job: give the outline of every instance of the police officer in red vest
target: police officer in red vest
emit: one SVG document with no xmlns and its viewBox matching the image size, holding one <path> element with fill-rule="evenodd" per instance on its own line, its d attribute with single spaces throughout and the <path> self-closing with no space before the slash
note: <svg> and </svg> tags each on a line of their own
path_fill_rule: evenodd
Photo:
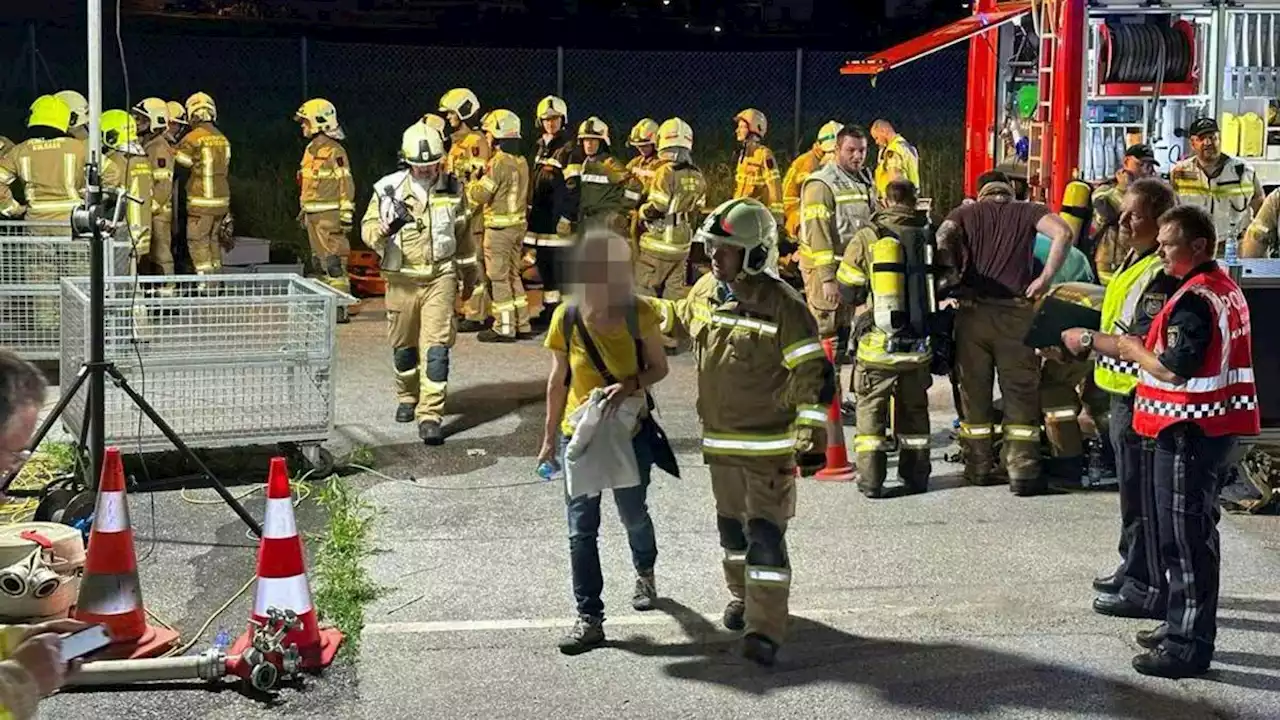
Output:
<svg viewBox="0 0 1280 720">
<path fill-rule="evenodd" d="M 1202 209 L 1182 205 L 1167 212 L 1161 219 L 1157 246 L 1165 273 L 1183 281 L 1153 320 L 1144 341 L 1136 336 L 1095 333 L 1077 328 L 1063 332 L 1063 341 L 1074 353 L 1092 349 L 1100 354 L 1138 364 L 1140 371 L 1135 397 L 1133 427 L 1137 434 L 1154 442 L 1153 476 L 1161 559 L 1170 581 L 1166 622 L 1154 630 L 1137 633 L 1136 641 L 1149 651 L 1133 658 L 1133 667 L 1140 673 L 1170 678 L 1193 677 L 1208 671 L 1214 650 L 1220 567 L 1218 494 L 1239 436 L 1257 435 L 1261 428 L 1253 370 L 1249 309 L 1240 288 L 1213 259 L 1216 240 L 1213 221 Z"/>
</svg>

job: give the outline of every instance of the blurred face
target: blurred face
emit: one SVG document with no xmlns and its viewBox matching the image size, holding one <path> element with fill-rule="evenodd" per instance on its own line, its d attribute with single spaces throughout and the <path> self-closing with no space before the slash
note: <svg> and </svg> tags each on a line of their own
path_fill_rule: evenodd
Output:
<svg viewBox="0 0 1280 720">
<path fill-rule="evenodd" d="M 595 138 L 587 138 L 582 141 L 584 150 L 588 156 L 595 155 L 599 153 L 601 145 L 601 141 Z"/>
<path fill-rule="evenodd" d="M 858 138 L 846 136 L 839 141 L 836 152 L 836 160 L 840 167 L 847 172 L 854 173 L 861 171 L 866 158 L 868 146 L 866 138 Z"/>
<path fill-rule="evenodd" d="M 589 241 L 601 243 L 588 259 L 580 260 L 577 269 L 581 280 L 583 304 L 588 312 L 598 317 L 602 313 L 614 319 L 624 316 L 634 294 L 633 272 L 629 249 L 624 238 L 616 236 L 594 238 Z"/>
<path fill-rule="evenodd" d="M 1220 133 L 1215 131 L 1210 133 L 1194 136 L 1191 139 L 1192 148 L 1199 160 L 1206 163 L 1214 162 L 1221 156 L 1220 141 Z"/>
<path fill-rule="evenodd" d="M 1139 179 L 1151 177 L 1155 175 L 1155 161 L 1152 159 L 1141 159 L 1129 156 L 1126 156 L 1124 163 L 1124 170 L 1134 179 Z"/>
<path fill-rule="evenodd" d="M 738 142 L 745 142 L 750 134 L 749 126 L 745 120 L 738 119 L 736 126 L 735 135 Z"/>
<path fill-rule="evenodd" d="M 1129 233 L 1131 243 L 1136 249 L 1145 250 L 1155 245 L 1159 229 L 1156 216 L 1146 207 L 1147 203 L 1134 193 L 1126 193 L 1122 201 L 1120 221 L 1121 227 Z"/>
<path fill-rule="evenodd" d="M 1167 223 L 1160 227 L 1158 235 L 1158 251 L 1165 273 L 1177 278 L 1183 278 L 1193 269 L 1207 259 L 1208 239 L 1198 238 L 1188 241 L 1181 229 L 1176 223 Z"/>
<path fill-rule="evenodd" d="M 29 456 L 26 447 L 36 428 L 39 411 L 39 407 L 33 403 L 29 403 L 16 411 L 7 424 L 0 431 L 0 475 L 23 466 Z"/>
<path fill-rule="evenodd" d="M 708 243 L 712 262 L 712 272 L 716 279 L 725 282 L 734 281 L 742 271 L 745 254 L 744 249 L 722 242 L 713 244 Z"/>
<path fill-rule="evenodd" d="M 434 182 L 438 178 L 440 170 L 440 166 L 438 163 L 433 165 L 410 165 L 410 171 L 411 175 L 414 179 L 424 183 Z"/>
<path fill-rule="evenodd" d="M 563 118 L 559 116 L 554 117 L 546 118 L 541 121 L 541 122 L 544 133 L 552 135 L 560 131 L 563 126 Z"/>
</svg>

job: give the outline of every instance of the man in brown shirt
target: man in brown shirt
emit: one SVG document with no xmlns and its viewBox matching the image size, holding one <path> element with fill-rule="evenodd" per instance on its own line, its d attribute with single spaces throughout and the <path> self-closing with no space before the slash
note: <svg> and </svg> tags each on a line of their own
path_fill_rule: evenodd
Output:
<svg viewBox="0 0 1280 720">
<path fill-rule="evenodd" d="M 1071 227 L 1041 204 L 1016 201 L 1010 179 L 1002 173 L 990 172 L 979 178 L 979 199 L 953 211 L 936 233 L 941 261 L 955 270 L 946 280 L 944 292 L 960 301 L 955 325 L 956 347 L 956 371 L 961 407 L 960 441 L 964 450 L 965 479 L 973 485 L 997 484 L 993 442 L 996 431 L 1003 434 L 1004 467 L 1013 493 L 1023 496 L 1042 493 L 1046 486 L 1040 475 L 1040 410 L 1038 395 L 1040 363 L 1034 351 L 1023 342 L 1032 321 L 1034 299 L 1048 290 L 1051 280 L 1063 263 L 1073 239 Z M 1051 237 L 1053 245 L 1044 269 L 1037 275 L 1033 269 L 1034 248 L 1037 231 Z M 995 427 L 992 403 L 993 385 L 997 369 L 1003 403 L 1003 421 L 999 430 Z"/>
</svg>

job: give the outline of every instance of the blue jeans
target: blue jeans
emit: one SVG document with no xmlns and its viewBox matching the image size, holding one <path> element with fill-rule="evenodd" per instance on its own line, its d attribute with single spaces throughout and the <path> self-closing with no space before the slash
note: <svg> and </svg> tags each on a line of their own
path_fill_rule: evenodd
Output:
<svg viewBox="0 0 1280 720">
<path fill-rule="evenodd" d="M 604 606 L 602 601 L 603 579 L 598 550 L 598 534 L 601 518 L 602 494 L 594 497 L 584 496 L 566 499 L 573 590 L 578 614 L 602 619 Z M 656 560 L 657 550 L 653 523 L 647 507 L 647 490 L 651 480 L 652 454 L 647 443 L 639 438 L 632 441 L 639 469 L 640 485 L 633 487 L 613 490 L 613 494 L 620 518 L 627 532 L 634 567 L 638 574 L 652 574 Z M 566 438 L 561 437 L 559 444 L 559 460 L 561 468 L 565 467 Z"/>
</svg>

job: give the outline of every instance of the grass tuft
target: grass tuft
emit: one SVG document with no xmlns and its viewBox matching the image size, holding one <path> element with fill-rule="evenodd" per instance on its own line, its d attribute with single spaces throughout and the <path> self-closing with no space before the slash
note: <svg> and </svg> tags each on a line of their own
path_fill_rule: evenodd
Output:
<svg viewBox="0 0 1280 720">
<path fill-rule="evenodd" d="M 362 560 L 373 553 L 370 537 L 375 511 L 372 505 L 360 498 L 345 480 L 335 474 L 318 494 L 318 502 L 328 513 L 327 527 L 322 536 L 316 556 L 314 573 L 317 585 L 316 603 L 322 617 L 337 627 L 346 637 L 341 651 L 344 659 L 353 660 L 358 656 L 361 635 L 364 625 L 364 607 L 380 595 L 381 588 L 372 581 L 362 564 Z"/>
</svg>

